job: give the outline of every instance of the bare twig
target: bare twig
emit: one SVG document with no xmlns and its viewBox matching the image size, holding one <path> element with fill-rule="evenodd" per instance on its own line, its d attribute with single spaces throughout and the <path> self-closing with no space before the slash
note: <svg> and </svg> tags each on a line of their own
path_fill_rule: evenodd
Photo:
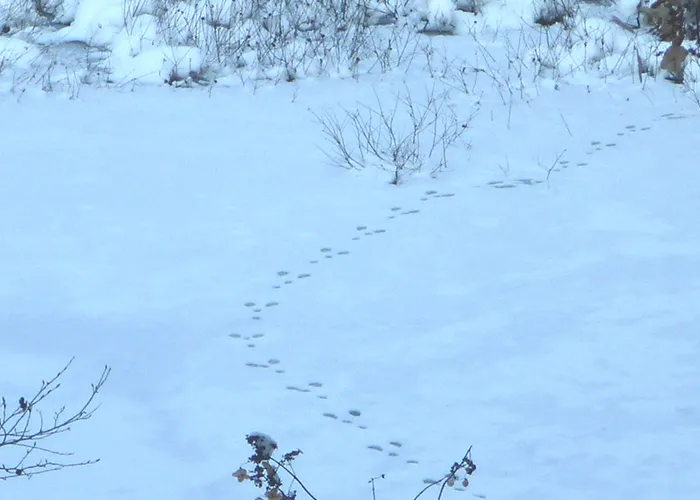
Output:
<svg viewBox="0 0 700 500">
<path fill-rule="evenodd" d="M 9 407 L 6 399 L 2 397 L 0 404 L 0 448 L 21 448 L 25 450 L 20 459 L 13 465 L 0 464 L 0 479 L 7 479 L 12 477 L 27 476 L 58 470 L 62 468 L 93 464 L 100 460 L 91 460 L 72 462 L 58 462 L 44 458 L 28 463 L 29 458 L 38 453 L 55 456 L 72 456 L 72 453 L 60 452 L 49 447 L 41 446 L 38 443 L 58 434 L 70 431 L 72 424 L 90 419 L 99 406 L 94 404 L 97 395 L 109 376 L 111 369 L 105 366 L 98 381 L 91 385 L 91 392 L 84 404 L 77 411 L 67 414 L 65 405 L 59 408 L 50 420 L 45 421 L 40 405 L 62 386 L 59 380 L 65 373 L 73 362 L 73 357 L 54 377 L 47 381 L 42 381 L 41 386 L 29 400 L 20 396 L 15 410 Z"/>
<path fill-rule="evenodd" d="M 471 458 L 471 452 L 472 448 L 471 445 L 460 462 L 455 462 L 450 469 L 451 470 L 440 479 L 429 484 L 425 487 L 415 496 L 413 500 L 416 500 L 424 494 L 428 490 L 436 485 L 440 484 L 441 486 L 437 500 L 441 500 L 445 488 L 450 485 L 457 479 L 458 474 L 462 471 L 468 476 L 472 474 L 476 470 L 476 466 Z M 468 481 L 466 478 L 462 481 L 468 486 Z"/>
<path fill-rule="evenodd" d="M 293 471 L 281 462 L 273 458 L 270 458 L 270 461 L 286 472 L 299 484 L 309 497 L 313 500 L 318 500 L 306 487 L 303 483 Z"/>
<path fill-rule="evenodd" d="M 551 172 L 553 171 L 558 164 L 561 157 L 565 154 L 566 150 L 563 150 L 556 158 L 553 163 L 550 167 L 547 172 L 546 180 L 548 181 L 550 177 Z"/>
<path fill-rule="evenodd" d="M 372 493 L 373 500 L 376 500 L 375 481 L 378 479 L 382 479 L 386 478 L 384 474 L 381 475 L 376 477 L 372 477 L 369 481 L 371 485 Z"/>
</svg>

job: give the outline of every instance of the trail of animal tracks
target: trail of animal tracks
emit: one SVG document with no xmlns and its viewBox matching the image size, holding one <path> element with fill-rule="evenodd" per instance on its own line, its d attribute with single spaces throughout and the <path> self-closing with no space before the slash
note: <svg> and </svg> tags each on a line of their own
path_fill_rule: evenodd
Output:
<svg viewBox="0 0 700 500">
<path fill-rule="evenodd" d="M 243 435 L 258 430 L 274 436 L 283 451 L 302 448 L 295 469 L 319 498 L 368 498 L 368 478 L 387 474 L 377 485 L 379 498 L 412 498 L 426 480 L 437 478 L 472 445 L 479 472 L 468 491 L 452 494 L 507 499 L 691 498 L 700 485 L 691 465 L 700 459 L 695 443 L 700 439 L 700 346 L 697 340 L 700 288 L 699 175 L 696 167 L 697 113 L 661 94 L 652 109 L 633 93 L 614 89 L 606 96 L 574 88 L 548 93 L 512 109 L 487 102 L 470 126 L 471 148 L 438 179 L 417 177 L 398 187 L 324 165 L 307 114 L 298 111 L 320 97 L 302 91 L 295 105 L 281 91 L 253 99 L 242 94 L 176 100 L 180 114 L 204 117 L 195 123 L 173 120 L 176 96 L 152 93 L 123 96 L 88 95 L 84 103 L 26 101 L 12 126 L 5 124 L 7 166 L 0 171 L 0 209 L 3 235 L 0 327 L 6 334 L 1 372 L 4 390 L 26 391 L 75 353 L 79 362 L 65 385 L 73 402 L 96 366 L 113 365 L 102 408 L 88 424 L 66 436 L 67 447 L 104 460 L 90 469 L 1 485 L 8 498 L 156 498 L 209 499 L 255 496 L 229 476 L 250 453 Z M 35 148 L 30 133 L 39 117 L 52 128 L 43 148 Z M 236 130 L 235 152 L 221 130 Z M 95 100 L 111 118 L 103 121 L 94 111 Z M 18 161 L 32 150 L 32 162 Z"/>
</svg>

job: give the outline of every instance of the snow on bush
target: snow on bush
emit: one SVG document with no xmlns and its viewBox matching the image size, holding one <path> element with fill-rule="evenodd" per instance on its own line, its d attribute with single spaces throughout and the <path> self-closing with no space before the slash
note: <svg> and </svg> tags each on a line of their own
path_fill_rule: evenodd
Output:
<svg viewBox="0 0 700 500">
<path fill-rule="evenodd" d="M 54 23 L 61 24 L 68 24 L 73 21 L 80 0 L 0 0 L 0 25 L 2 25 L 4 33 L 10 30 L 19 30 L 29 27 L 46 25 Z"/>
<path fill-rule="evenodd" d="M 432 53 L 429 36 L 458 34 L 471 36 L 477 48 L 466 48 L 465 57 L 487 61 L 495 58 L 489 52 L 495 49 L 505 59 L 489 70 L 496 79 L 495 71 L 515 72 L 520 80 L 526 72 L 536 79 L 558 80 L 582 74 L 601 77 L 657 74 L 664 49 L 646 30 L 636 28 L 636 0 L 620 0 L 615 4 L 577 0 L 223 0 L 0 0 L 0 26 L 2 30 L 0 77 L 12 82 L 39 83 L 48 89 L 65 80 L 71 85 L 90 83 L 124 84 L 129 82 L 178 84 L 207 83 L 215 80 L 223 84 L 260 81 L 289 82 L 305 77 L 356 76 L 372 71 L 385 73 L 408 65 L 418 53 Z"/>
<path fill-rule="evenodd" d="M 419 19 L 418 24 L 420 30 L 425 33 L 448 34 L 453 33 L 455 29 L 455 14 L 456 6 L 454 0 L 423 0 L 418 8 Z"/>
</svg>

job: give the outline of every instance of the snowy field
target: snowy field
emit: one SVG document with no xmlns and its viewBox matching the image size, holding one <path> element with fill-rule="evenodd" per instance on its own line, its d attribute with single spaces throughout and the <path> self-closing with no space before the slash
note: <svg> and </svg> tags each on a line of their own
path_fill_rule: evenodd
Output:
<svg viewBox="0 0 700 500">
<path fill-rule="evenodd" d="M 538 72 L 519 79 L 505 60 L 517 37 L 507 31 L 477 46 L 469 35 L 429 38 L 434 55 L 421 52 L 403 69 L 352 77 L 306 77 L 292 83 L 224 84 L 187 88 L 138 84 L 73 86 L 71 78 L 52 93 L 33 82 L 18 92 L 7 78 L 1 95 L 0 232 L 0 393 L 13 408 L 76 356 L 58 391 L 42 405 L 46 418 L 63 405 L 78 410 L 105 364 L 113 368 L 92 418 L 51 439 L 50 448 L 76 453 L 68 460 L 102 459 L 97 464 L 0 482 L 0 499 L 254 500 L 262 492 L 230 476 L 252 454 L 244 436 L 257 430 L 275 437 L 282 453 L 301 448 L 294 470 L 318 500 L 372 499 L 371 477 L 379 500 L 414 498 L 427 481 L 438 479 L 470 448 L 478 470 L 465 491 L 448 490 L 443 497 L 521 500 L 692 500 L 700 489 L 700 170 L 700 112 L 690 88 L 650 77 L 640 84 L 632 73 L 614 77 L 589 68 L 566 75 Z M 449 151 L 449 164 L 434 176 L 428 167 L 393 184 L 392 168 L 343 169 L 329 164 L 320 117 L 360 105 L 396 104 L 396 95 L 426 96 L 437 87 L 447 92 L 445 108 L 465 130 Z M 474 75 L 465 91 L 450 60 L 494 53 L 492 76 Z M 516 18 L 495 8 L 480 18 L 482 33 Z M 0 446 L 0 465 L 11 466 L 19 452 Z"/>
</svg>

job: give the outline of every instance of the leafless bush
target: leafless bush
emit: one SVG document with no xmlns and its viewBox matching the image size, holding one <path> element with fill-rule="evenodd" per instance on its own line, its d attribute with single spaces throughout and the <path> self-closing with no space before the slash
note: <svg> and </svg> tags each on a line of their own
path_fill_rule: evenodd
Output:
<svg viewBox="0 0 700 500">
<path fill-rule="evenodd" d="M 49 397 L 61 387 L 60 380 L 72 363 L 72 359 L 54 377 L 47 381 L 42 381 L 41 386 L 31 398 L 19 397 L 14 405 L 2 397 L 0 401 L 0 450 L 9 462 L 0 463 L 0 480 L 19 477 L 28 477 L 69 467 L 83 466 L 96 463 L 100 459 L 76 461 L 67 458 L 74 454 L 57 450 L 42 443 L 59 434 L 70 431 L 73 424 L 90 419 L 99 406 L 94 402 L 112 370 L 106 366 L 97 382 L 91 385 L 91 393 L 78 411 L 67 411 L 65 406 L 61 406 L 50 416 L 45 417 L 42 408 Z"/>
<path fill-rule="evenodd" d="M 421 103 L 416 102 L 407 87 L 403 93 L 397 94 L 391 106 L 386 106 L 375 93 L 376 108 L 364 105 L 354 110 L 343 109 L 341 118 L 332 111 L 315 115 L 326 141 L 330 146 L 330 150 L 324 152 L 333 164 L 348 169 L 362 169 L 373 166 L 391 173 L 391 183 L 401 184 L 408 175 L 420 172 L 429 164 L 432 175 L 448 167 L 448 150 L 454 146 L 468 127 L 471 117 L 466 120 L 460 120 L 450 103 L 448 92 L 437 92 L 433 86 Z"/>
<path fill-rule="evenodd" d="M 368 68 L 369 73 L 378 67 L 381 73 L 385 74 L 396 68 L 408 68 L 415 57 L 421 50 L 424 44 L 419 38 L 416 31 L 410 28 L 404 20 L 395 25 L 377 29 L 368 40 L 368 58 L 371 62 Z"/>
<path fill-rule="evenodd" d="M 556 81 L 571 74 L 576 70 L 580 69 L 581 66 L 570 67 L 566 68 L 562 63 L 569 55 L 572 49 L 575 45 L 571 30 L 558 26 L 540 30 L 535 37 L 526 37 L 526 44 L 529 48 L 529 56 L 531 65 L 536 76 L 550 78 Z"/>
<path fill-rule="evenodd" d="M 203 51 L 206 66 L 216 69 L 232 68 L 246 74 L 249 78 L 291 81 L 306 75 L 314 76 L 338 72 L 357 73 L 360 62 L 378 57 L 377 42 L 373 36 L 373 29 L 378 26 L 396 25 L 390 28 L 397 31 L 397 20 L 402 10 L 395 2 L 364 0 L 156 0 L 154 14 L 158 21 L 159 34 L 166 44 L 197 47 Z"/>
</svg>

